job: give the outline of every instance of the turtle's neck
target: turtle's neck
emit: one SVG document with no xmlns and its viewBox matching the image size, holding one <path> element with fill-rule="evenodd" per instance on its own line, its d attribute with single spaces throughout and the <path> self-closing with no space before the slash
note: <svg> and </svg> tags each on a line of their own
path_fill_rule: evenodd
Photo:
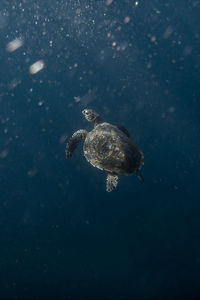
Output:
<svg viewBox="0 0 200 300">
<path fill-rule="evenodd" d="M 102 120 L 100 116 L 99 116 L 95 119 L 94 123 L 94 127 L 103 122 L 102 121 Z"/>
</svg>

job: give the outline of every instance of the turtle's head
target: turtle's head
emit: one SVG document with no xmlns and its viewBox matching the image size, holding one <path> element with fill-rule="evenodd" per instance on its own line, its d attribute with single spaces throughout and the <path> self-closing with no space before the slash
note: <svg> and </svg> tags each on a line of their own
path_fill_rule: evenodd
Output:
<svg viewBox="0 0 200 300">
<path fill-rule="evenodd" d="M 94 124 L 95 125 L 99 123 L 100 122 L 100 118 L 99 114 L 97 114 L 94 110 L 90 109 L 84 109 L 82 112 L 86 119 L 88 121 Z"/>
</svg>

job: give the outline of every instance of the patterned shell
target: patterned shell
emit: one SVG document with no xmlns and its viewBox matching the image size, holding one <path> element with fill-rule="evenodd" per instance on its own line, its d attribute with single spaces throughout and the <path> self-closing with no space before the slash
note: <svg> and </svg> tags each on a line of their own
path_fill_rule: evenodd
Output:
<svg viewBox="0 0 200 300">
<path fill-rule="evenodd" d="M 144 160 L 143 154 L 141 151 L 131 140 L 124 132 L 117 127 L 112 125 L 108 123 L 100 123 L 91 131 L 87 135 L 83 146 L 84 154 L 88 162 L 90 162 L 93 166 L 98 168 L 102 170 L 105 170 L 114 174 L 123 174 L 127 175 L 138 171 L 143 164 Z"/>
</svg>

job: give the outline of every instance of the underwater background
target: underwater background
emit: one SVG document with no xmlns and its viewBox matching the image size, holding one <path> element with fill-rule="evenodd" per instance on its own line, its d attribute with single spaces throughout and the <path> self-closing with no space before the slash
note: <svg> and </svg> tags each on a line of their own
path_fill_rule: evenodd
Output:
<svg viewBox="0 0 200 300">
<path fill-rule="evenodd" d="M 200 0 L 165 1 L 155 0 L 51 0 L 19 0 L 1 0 L 0 7 L 0 299 L 160 299 L 200 299 L 200 197 L 199 192 L 200 162 Z M 105 121 L 125 126 L 136 143 L 143 151 L 145 163 L 141 170 L 145 181 L 143 185 L 136 176 L 120 176 L 118 187 L 111 193 L 105 192 L 105 174 L 87 163 L 80 145 L 70 160 L 65 159 L 65 146 L 72 133 L 81 128 L 91 130 L 92 126 L 85 120 L 81 113 L 84 108 L 91 108 L 97 111 Z"/>
</svg>

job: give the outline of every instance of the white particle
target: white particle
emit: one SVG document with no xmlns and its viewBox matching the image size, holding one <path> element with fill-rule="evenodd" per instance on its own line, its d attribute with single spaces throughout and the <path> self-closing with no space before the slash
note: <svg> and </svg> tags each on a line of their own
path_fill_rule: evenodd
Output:
<svg viewBox="0 0 200 300">
<path fill-rule="evenodd" d="M 13 52 L 20 48 L 23 44 L 23 43 L 22 39 L 17 38 L 7 44 L 6 48 L 8 52 Z"/>
<path fill-rule="evenodd" d="M 171 25 L 167 27 L 163 35 L 164 40 L 165 39 L 168 39 L 171 35 L 173 32 L 173 28 Z"/>
<path fill-rule="evenodd" d="M 34 167 L 28 171 L 27 174 L 29 177 L 33 177 L 37 174 L 37 170 L 36 167 Z"/>
<path fill-rule="evenodd" d="M 151 42 L 156 42 L 156 37 L 155 36 L 151 36 Z"/>
<path fill-rule="evenodd" d="M 0 158 L 3 159 L 7 157 L 8 155 L 8 150 L 6 149 L 0 152 Z"/>
<path fill-rule="evenodd" d="M 126 24 L 130 22 L 130 17 L 128 16 L 127 15 L 124 19 L 124 23 L 126 23 Z"/>
<path fill-rule="evenodd" d="M 147 65 L 147 69 L 150 69 L 152 67 L 152 63 L 150 62 L 148 62 Z"/>
<path fill-rule="evenodd" d="M 8 84 L 8 88 L 11 90 L 16 88 L 21 82 L 22 81 L 18 79 L 14 79 Z"/>
<path fill-rule="evenodd" d="M 172 113 L 175 112 L 175 107 L 171 106 L 170 108 L 169 106 L 168 112 Z"/>
<path fill-rule="evenodd" d="M 42 70 L 43 69 L 45 65 L 43 61 L 41 60 L 40 60 L 36 62 L 29 67 L 29 70 L 30 74 L 35 74 Z"/>
<path fill-rule="evenodd" d="M 40 100 L 38 103 L 38 106 L 42 106 L 44 104 L 44 100 Z"/>
<path fill-rule="evenodd" d="M 113 0 L 106 0 L 106 4 L 108 7 L 111 3 L 112 5 Z"/>
<path fill-rule="evenodd" d="M 74 96 L 74 101 L 78 103 L 79 101 L 80 103 L 80 99 L 81 100 L 79 96 Z"/>
</svg>

